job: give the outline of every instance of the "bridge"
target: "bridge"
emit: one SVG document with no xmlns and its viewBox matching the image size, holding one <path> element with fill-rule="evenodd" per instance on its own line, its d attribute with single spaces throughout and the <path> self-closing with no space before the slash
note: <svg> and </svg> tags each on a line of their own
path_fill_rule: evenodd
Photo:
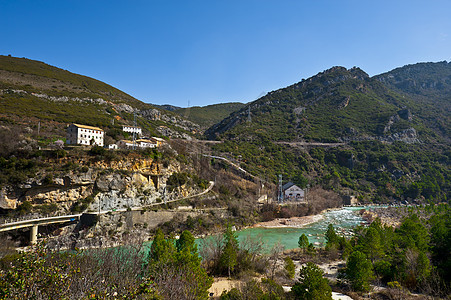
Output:
<svg viewBox="0 0 451 300">
<path fill-rule="evenodd" d="M 30 243 L 34 245 L 37 241 L 38 229 L 39 226 L 43 226 L 51 224 L 62 223 L 77 221 L 81 219 L 83 215 L 99 215 L 108 213 L 112 211 L 119 212 L 124 212 L 129 209 L 125 209 L 110 210 L 81 214 L 67 215 L 48 217 L 32 219 L 24 220 L 8 223 L 0 224 L 0 233 L 3 232 L 24 228 L 31 228 L 30 233 Z M 208 187 L 203 191 L 197 194 L 189 196 L 171 200 L 159 203 L 154 203 L 148 206 L 155 206 L 178 201 L 192 198 L 201 196 L 211 191 L 214 185 L 214 181 L 210 181 Z M 142 209 L 145 207 L 135 207 L 130 210 L 137 210 Z"/>
<path fill-rule="evenodd" d="M 82 214 L 77 214 L 71 215 L 58 216 L 42 218 L 26 220 L 3 224 L 0 224 L 0 232 L 4 232 L 12 230 L 31 227 L 30 234 L 30 243 L 35 244 L 37 240 L 38 226 L 43 226 L 51 224 L 60 223 L 64 223 L 79 220 Z"/>
</svg>

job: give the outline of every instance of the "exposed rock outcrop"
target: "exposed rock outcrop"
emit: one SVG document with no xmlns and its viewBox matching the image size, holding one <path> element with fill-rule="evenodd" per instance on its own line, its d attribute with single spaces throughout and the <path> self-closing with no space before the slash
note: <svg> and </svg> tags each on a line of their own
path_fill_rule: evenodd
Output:
<svg viewBox="0 0 451 300">
<path fill-rule="evenodd" d="M 56 204 L 61 212 L 67 212 L 82 203 L 90 205 L 86 208 L 91 211 L 121 209 L 132 207 L 139 207 L 149 205 L 158 201 L 170 200 L 198 193 L 200 188 L 193 186 L 180 186 L 170 192 L 166 187 L 167 180 L 172 173 L 180 171 L 180 166 L 176 160 L 166 165 L 148 158 L 128 158 L 121 160 L 108 162 L 103 160 L 97 161 L 85 161 L 79 158 L 78 164 L 85 167 L 66 171 L 54 171 L 50 174 L 46 169 L 24 182 L 15 187 L 3 188 L 0 192 L 0 207 L 7 209 L 15 209 L 18 204 L 28 201 L 33 205 Z M 53 164 L 65 165 L 63 164 L 71 158 L 63 158 Z"/>
<path fill-rule="evenodd" d="M 181 117 L 174 115 L 168 115 L 163 113 L 159 110 L 155 109 L 149 109 L 147 110 L 141 110 L 140 113 L 142 116 L 150 120 L 163 121 L 183 129 L 184 130 L 194 133 L 199 132 L 200 126 L 190 121 L 181 118 Z M 183 135 L 189 136 L 190 135 L 180 133 L 174 130 L 170 130 L 166 127 L 168 130 L 165 131 L 159 130 L 162 134 L 166 136 L 179 138 Z"/>
</svg>

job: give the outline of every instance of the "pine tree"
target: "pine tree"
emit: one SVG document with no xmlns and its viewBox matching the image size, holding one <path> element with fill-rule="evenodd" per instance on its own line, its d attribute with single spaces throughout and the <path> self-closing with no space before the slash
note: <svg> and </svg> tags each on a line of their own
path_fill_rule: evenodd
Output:
<svg viewBox="0 0 451 300">
<path fill-rule="evenodd" d="M 326 246 L 330 247 L 333 245 L 337 245 L 339 241 L 338 239 L 338 235 L 336 233 L 334 228 L 332 224 L 329 224 L 325 235 L 326 241 L 327 241 Z"/>
<path fill-rule="evenodd" d="M 323 277 L 323 271 L 317 266 L 311 262 L 307 262 L 307 264 L 301 268 L 300 272 L 299 281 L 293 286 L 292 291 L 295 295 L 295 299 L 316 300 L 321 300 L 332 299 L 332 293 L 331 288 L 328 284 L 327 279 Z"/>
<path fill-rule="evenodd" d="M 370 286 L 369 282 L 373 277 L 373 270 L 371 262 L 366 258 L 365 254 L 359 251 L 354 251 L 348 258 L 345 270 L 345 276 L 350 282 L 353 289 L 357 291 L 368 291 Z"/>
<path fill-rule="evenodd" d="M 303 250 L 303 252 L 304 254 L 309 245 L 309 241 L 307 236 L 303 233 L 299 238 L 298 244 L 299 246 L 299 248 Z"/>
<path fill-rule="evenodd" d="M 220 260 L 221 266 L 227 268 L 229 278 L 234 269 L 237 264 L 238 248 L 238 241 L 236 235 L 232 230 L 231 226 L 229 225 L 224 235 L 224 244 L 221 255 Z"/>
</svg>

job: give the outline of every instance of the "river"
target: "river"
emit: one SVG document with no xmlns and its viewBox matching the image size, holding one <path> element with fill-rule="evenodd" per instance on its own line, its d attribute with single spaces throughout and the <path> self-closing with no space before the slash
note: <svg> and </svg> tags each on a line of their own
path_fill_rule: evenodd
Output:
<svg viewBox="0 0 451 300">
<path fill-rule="evenodd" d="M 352 235 L 352 229 L 356 226 L 361 225 L 364 221 L 358 212 L 362 209 L 368 209 L 372 206 L 366 206 L 362 207 L 347 207 L 339 209 L 327 211 L 322 214 L 323 218 L 316 222 L 308 224 L 302 227 L 295 228 L 291 227 L 268 228 L 262 227 L 252 227 L 237 231 L 236 234 L 240 242 L 244 241 L 246 238 L 259 239 L 263 242 L 263 252 L 267 253 L 279 242 L 286 250 L 298 248 L 298 241 L 300 236 L 304 233 L 308 238 L 310 243 L 312 243 L 317 247 L 321 247 L 325 245 L 325 233 L 329 224 L 333 224 L 335 230 L 339 235 L 348 237 Z M 203 247 L 203 240 L 213 238 L 213 236 L 207 236 L 203 238 L 196 238 L 196 242 L 199 248 Z M 147 248 L 150 249 L 152 241 L 146 243 Z"/>
<path fill-rule="evenodd" d="M 337 210 L 333 210 L 323 213 L 323 218 L 317 222 L 308 224 L 300 228 L 284 227 L 274 228 L 254 227 L 245 229 L 237 232 L 238 240 L 243 241 L 248 235 L 252 238 L 258 238 L 262 240 L 264 244 L 264 252 L 268 252 L 278 241 L 286 250 L 291 249 L 298 248 L 298 242 L 299 238 L 303 233 L 307 235 L 310 243 L 314 243 L 315 246 L 323 246 L 325 242 L 325 238 L 324 235 L 329 224 L 332 223 L 336 231 L 340 235 L 350 236 L 352 232 L 353 227 L 359 225 L 364 221 L 358 213 L 359 210 L 369 208 L 367 207 L 348 207 Z"/>
</svg>

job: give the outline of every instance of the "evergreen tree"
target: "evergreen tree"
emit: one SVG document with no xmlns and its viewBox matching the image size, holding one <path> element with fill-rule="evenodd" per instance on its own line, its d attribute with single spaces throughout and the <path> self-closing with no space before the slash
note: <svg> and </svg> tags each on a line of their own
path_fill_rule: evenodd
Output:
<svg viewBox="0 0 451 300">
<path fill-rule="evenodd" d="M 300 249 L 302 249 L 302 250 L 304 254 L 307 249 L 309 244 L 309 242 L 308 237 L 303 233 L 299 238 L 298 244 Z"/>
<path fill-rule="evenodd" d="M 191 232 L 187 230 L 183 231 L 179 238 L 176 242 L 176 248 L 178 252 L 182 252 L 185 248 L 186 249 L 192 254 L 197 253 L 197 246 L 195 243 L 195 239 Z"/>
<path fill-rule="evenodd" d="M 438 272 L 445 282 L 451 282 L 451 211 L 448 207 L 448 211 L 442 214 L 438 214 L 432 218 L 431 217 L 430 223 L 432 224 L 431 233 L 431 248 L 432 260 L 437 267 Z"/>
<path fill-rule="evenodd" d="M 365 254 L 359 251 L 354 251 L 348 258 L 345 270 L 345 276 L 350 282 L 353 289 L 357 291 L 368 291 L 370 286 L 369 287 L 369 282 L 373 277 L 373 271 L 371 262 L 366 258 Z"/>
<path fill-rule="evenodd" d="M 417 258 L 416 265 L 416 277 L 418 282 L 421 283 L 425 282 L 425 281 L 429 276 L 431 272 L 431 269 L 430 262 L 427 256 L 424 252 L 420 252 Z"/>
<path fill-rule="evenodd" d="M 229 225 L 224 235 L 224 245 L 222 251 L 221 257 L 220 258 L 220 262 L 221 266 L 227 269 L 228 274 L 229 278 L 234 269 L 237 264 L 238 248 L 238 241 L 236 235 L 232 230 L 231 226 Z"/>
<path fill-rule="evenodd" d="M 285 260 L 285 266 L 284 266 L 286 271 L 289 278 L 293 279 L 295 275 L 295 265 L 293 261 L 290 257 L 286 257 Z"/>
<path fill-rule="evenodd" d="M 176 242 L 174 247 L 173 241 L 165 239 L 162 231 L 158 229 L 151 247 L 150 256 L 150 263 L 149 270 L 159 290 L 165 298 L 178 298 L 182 295 L 188 296 L 192 296 L 196 299 L 208 299 L 209 296 L 208 291 L 213 281 L 201 264 L 201 259 L 197 251 L 197 247 L 193 235 L 188 231 L 184 231 Z"/>
<path fill-rule="evenodd" d="M 402 248 L 409 248 L 419 250 L 420 252 L 428 250 L 428 246 L 430 239 L 428 232 L 424 225 L 421 222 L 417 215 L 412 214 L 402 222 L 401 226 L 396 231 L 397 241 L 398 245 Z"/>
<path fill-rule="evenodd" d="M 173 244 L 169 241 L 166 240 L 162 231 L 160 228 L 158 228 L 151 246 L 150 253 L 150 258 L 152 262 L 166 262 L 170 260 L 171 260 L 172 256 L 174 253 L 174 249 Z"/>
<path fill-rule="evenodd" d="M 295 299 L 310 300 L 317 300 L 332 299 L 332 295 L 331 288 L 328 283 L 327 279 L 323 277 L 323 271 L 317 266 L 311 262 L 307 262 L 307 264 L 301 268 L 300 272 L 299 281 L 293 286 L 292 291 L 295 295 Z"/>
<path fill-rule="evenodd" d="M 379 233 L 375 228 L 371 227 L 370 227 L 366 230 L 365 235 L 364 235 L 360 244 L 361 251 L 367 255 L 370 259 L 372 263 L 383 254 L 382 249 L 381 241 Z"/>
<path fill-rule="evenodd" d="M 337 246 L 339 239 L 332 224 L 329 224 L 325 235 L 326 241 L 326 247 L 330 247 L 333 245 Z"/>
</svg>

